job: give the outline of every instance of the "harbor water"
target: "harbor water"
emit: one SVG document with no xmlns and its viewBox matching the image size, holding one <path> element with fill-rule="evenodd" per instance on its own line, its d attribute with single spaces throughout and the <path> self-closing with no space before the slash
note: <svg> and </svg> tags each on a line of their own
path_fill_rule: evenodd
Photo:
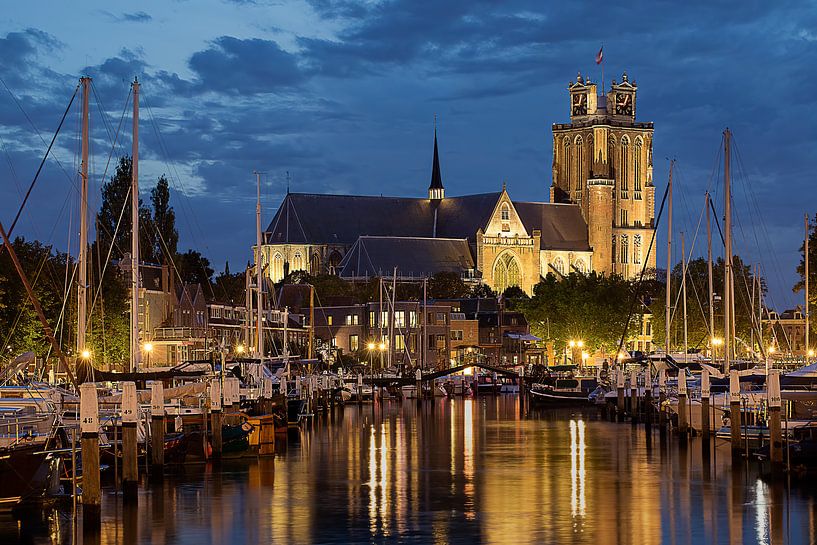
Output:
<svg viewBox="0 0 817 545">
<path fill-rule="evenodd" d="M 102 520 L 99 531 L 84 531 L 81 510 L 75 521 L 69 501 L 23 511 L 0 519 L 0 543 L 73 543 L 189 545 L 260 543 L 461 543 L 696 544 L 705 543 L 762 544 L 817 543 L 817 489 L 801 479 L 766 480 L 754 464 L 733 463 L 725 442 L 703 458 L 698 438 L 682 449 L 674 436 L 662 441 L 656 429 L 648 435 L 642 427 L 603 421 L 594 410 L 520 408 L 518 396 L 505 395 L 466 399 L 426 401 L 419 405 L 412 399 L 349 407 L 318 417 L 290 435 L 286 450 L 273 457 L 225 461 L 219 469 L 203 464 L 169 468 L 162 482 L 141 484 L 137 507 L 125 507 L 110 483 L 103 489 Z"/>
</svg>

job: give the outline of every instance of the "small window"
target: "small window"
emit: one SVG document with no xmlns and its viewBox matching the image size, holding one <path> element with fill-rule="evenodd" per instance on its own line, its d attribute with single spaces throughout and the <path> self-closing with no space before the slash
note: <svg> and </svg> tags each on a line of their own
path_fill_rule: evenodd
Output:
<svg viewBox="0 0 817 545">
<path fill-rule="evenodd" d="M 463 331 L 461 330 L 451 330 L 451 339 L 456 341 L 460 341 L 463 340 Z"/>
<path fill-rule="evenodd" d="M 349 349 L 353 352 L 359 350 L 359 336 L 357 335 L 350 335 L 349 338 Z"/>
<path fill-rule="evenodd" d="M 333 324 L 333 317 L 332 315 L 328 315 L 327 318 L 327 325 L 332 326 Z"/>
<path fill-rule="evenodd" d="M 405 317 L 405 311 L 399 310 L 401 311 L 395 311 L 395 322 L 394 327 L 404 328 L 406 324 Z"/>
<path fill-rule="evenodd" d="M 437 312 L 439 313 L 436 313 L 436 320 L 438 324 L 445 324 L 446 322 L 446 314 L 441 312 Z"/>
<path fill-rule="evenodd" d="M 376 312 L 374 311 L 370 311 L 369 314 L 369 325 L 372 326 L 376 326 Z"/>
<path fill-rule="evenodd" d="M 501 210 L 501 220 L 504 221 L 509 221 L 510 219 L 510 210 L 508 205 L 507 204 L 503 204 Z"/>
<path fill-rule="evenodd" d="M 409 326 L 415 329 L 418 325 L 418 316 L 416 311 L 410 311 L 409 314 Z"/>
<path fill-rule="evenodd" d="M 405 350 L 405 342 L 404 337 L 402 334 L 399 334 L 395 335 L 395 349 L 399 351 Z"/>
</svg>

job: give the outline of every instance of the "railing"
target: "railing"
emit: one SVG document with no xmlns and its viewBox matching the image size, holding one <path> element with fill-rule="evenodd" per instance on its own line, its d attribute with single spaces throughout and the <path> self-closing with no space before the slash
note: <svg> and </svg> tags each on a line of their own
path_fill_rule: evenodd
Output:
<svg viewBox="0 0 817 545">
<path fill-rule="evenodd" d="M 483 236 L 483 242 L 487 244 L 492 244 L 510 246 L 520 246 L 531 247 L 535 244 L 532 238 L 504 237 Z"/>
<path fill-rule="evenodd" d="M 175 327 L 170 327 L 166 328 L 157 328 L 154 332 L 154 340 L 174 339 L 207 338 L 207 330 L 203 328 Z"/>
</svg>

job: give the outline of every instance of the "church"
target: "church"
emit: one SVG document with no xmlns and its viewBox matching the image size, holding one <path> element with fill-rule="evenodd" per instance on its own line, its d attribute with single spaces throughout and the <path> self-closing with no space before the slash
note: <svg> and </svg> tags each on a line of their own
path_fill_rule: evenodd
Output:
<svg viewBox="0 0 817 545">
<path fill-rule="evenodd" d="M 597 85 L 580 75 L 569 86 L 570 123 L 553 125 L 553 171 L 549 203 L 514 201 L 505 185 L 497 192 L 447 197 L 443 181 L 435 129 L 431 178 L 426 195 L 420 198 L 292 193 L 286 195 L 265 232 L 260 256 L 268 277 L 276 283 L 292 271 L 303 270 L 313 274 L 336 274 L 351 281 L 380 276 L 419 280 L 442 271 L 458 273 L 468 283 L 484 283 L 499 293 L 514 285 L 528 293 L 549 272 L 560 278 L 574 272 L 582 274 L 592 271 L 635 277 L 644 265 L 655 267 L 655 252 L 645 254 L 654 232 L 654 187 L 652 177 L 652 123 L 635 121 L 637 86 L 625 74 L 605 94 L 597 95 Z"/>
</svg>

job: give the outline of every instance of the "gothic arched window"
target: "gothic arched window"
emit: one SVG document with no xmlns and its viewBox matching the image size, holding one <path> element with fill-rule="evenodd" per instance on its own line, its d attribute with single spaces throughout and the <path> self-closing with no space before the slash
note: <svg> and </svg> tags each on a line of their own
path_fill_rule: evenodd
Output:
<svg viewBox="0 0 817 545">
<path fill-rule="evenodd" d="M 587 273 L 587 267 L 583 259 L 576 259 L 574 262 L 574 268 L 579 272 L 583 274 Z"/>
<path fill-rule="evenodd" d="M 628 189 L 629 166 L 628 162 L 629 146 L 629 141 L 626 137 L 622 138 L 621 149 L 621 159 L 620 163 L 621 167 L 621 185 L 620 187 L 622 191 L 627 191 Z"/>
<path fill-rule="evenodd" d="M 566 137 L 564 141 L 563 167 L 564 185 L 565 190 L 569 192 L 571 185 L 571 166 L 571 153 L 570 140 Z"/>
<path fill-rule="evenodd" d="M 320 255 L 316 252 L 311 255 L 310 261 L 310 273 L 315 275 L 320 273 L 320 261 L 321 263 Z"/>
<path fill-rule="evenodd" d="M 637 139 L 635 144 L 634 163 L 634 191 L 639 192 L 641 191 L 642 167 L 642 139 Z"/>
<path fill-rule="evenodd" d="M 493 271 L 494 287 L 498 293 L 504 292 L 508 287 L 521 285 L 521 270 L 517 260 L 513 254 L 509 252 L 505 252 L 498 257 L 494 264 Z"/>
<path fill-rule="evenodd" d="M 641 235 L 634 235 L 633 240 L 633 263 L 637 264 L 641 264 L 641 255 L 642 239 Z"/>
<path fill-rule="evenodd" d="M 615 174 L 616 143 L 615 139 L 612 137 L 608 140 L 607 159 L 609 166 L 609 174 L 610 178 L 614 178 Z"/>
<path fill-rule="evenodd" d="M 284 260 L 281 254 L 276 252 L 273 258 L 271 273 L 271 279 L 275 282 L 280 281 L 284 276 Z"/>
<path fill-rule="evenodd" d="M 581 136 L 577 136 L 575 141 L 576 151 L 576 177 L 574 186 L 575 192 L 574 199 L 578 201 L 581 199 L 581 193 L 583 186 L 583 171 L 584 149 L 583 141 Z"/>
<path fill-rule="evenodd" d="M 620 262 L 625 264 L 628 263 L 629 246 L 628 235 L 621 235 L 621 251 Z"/>
<path fill-rule="evenodd" d="M 294 254 L 292 262 L 291 271 L 304 270 L 304 262 L 303 257 L 300 251 L 298 251 Z"/>
<path fill-rule="evenodd" d="M 564 262 L 561 257 L 556 257 L 553 262 L 553 267 L 560 275 L 564 275 L 565 273 L 565 266 Z"/>
</svg>

